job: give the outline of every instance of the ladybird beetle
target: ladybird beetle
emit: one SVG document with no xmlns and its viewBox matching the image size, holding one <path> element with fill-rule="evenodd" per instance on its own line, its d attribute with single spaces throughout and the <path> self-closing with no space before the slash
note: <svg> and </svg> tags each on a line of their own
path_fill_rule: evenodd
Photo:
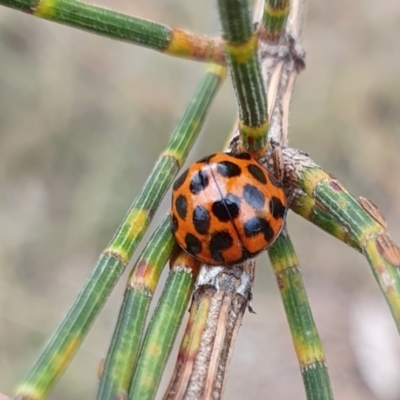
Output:
<svg viewBox="0 0 400 400">
<path fill-rule="evenodd" d="M 281 231 L 287 207 L 285 192 L 275 177 L 248 153 L 233 154 L 227 153 L 217 153 L 201 159 L 190 166 L 173 184 L 171 215 L 171 228 L 177 243 L 188 253 L 206 264 L 217 265 L 234 265 L 255 256 L 270 246 Z"/>
</svg>

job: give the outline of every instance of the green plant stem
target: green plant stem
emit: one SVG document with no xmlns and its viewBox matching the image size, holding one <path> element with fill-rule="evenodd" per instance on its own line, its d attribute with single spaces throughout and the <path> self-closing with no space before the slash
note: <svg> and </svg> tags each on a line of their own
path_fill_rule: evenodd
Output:
<svg viewBox="0 0 400 400">
<path fill-rule="evenodd" d="M 134 366 L 136 361 L 150 303 L 158 282 L 161 272 L 171 253 L 175 243 L 171 232 L 169 215 L 167 215 L 161 224 L 151 237 L 137 261 L 131 273 L 111 343 L 106 357 L 97 395 L 97 400 L 103 400 L 121 398 L 126 398 Z"/>
<path fill-rule="evenodd" d="M 261 34 L 262 38 L 272 42 L 278 41 L 283 34 L 285 30 L 286 22 L 289 14 L 290 8 L 290 0 L 265 0 L 263 17 L 262 24 Z"/>
<path fill-rule="evenodd" d="M 323 170 L 306 155 L 294 149 L 286 148 L 283 153 L 286 167 L 289 172 L 292 187 L 299 187 L 305 194 L 313 199 L 320 209 L 324 210 L 339 225 L 347 232 L 348 242 L 357 244 L 356 246 L 367 259 L 377 282 L 390 308 L 398 329 L 400 333 L 400 250 L 387 233 L 385 222 L 369 211 L 346 190 L 340 181 Z"/>
<path fill-rule="evenodd" d="M 199 85 L 197 90 L 184 115 L 174 131 L 170 140 L 146 182 L 142 191 L 129 210 L 127 215 L 109 244 L 102 254 L 71 308 L 48 342 L 35 364 L 26 377 L 17 387 L 16 397 L 27 400 L 43 400 L 55 383 L 63 373 L 85 337 L 91 325 L 95 319 L 129 261 L 134 251 L 147 229 L 155 212 L 176 174 L 183 163 L 202 126 L 206 113 L 224 75 L 225 67 L 211 65 Z"/>
<path fill-rule="evenodd" d="M 184 313 L 187 309 L 190 301 L 195 280 L 200 266 L 199 262 L 182 252 L 175 262 L 171 271 L 156 309 L 153 315 L 142 346 L 136 370 L 132 380 L 129 396 L 129 400 L 154 400 L 166 364 L 182 320 Z"/>
<path fill-rule="evenodd" d="M 218 0 L 218 5 L 225 43 L 225 49 L 229 68 L 235 92 L 239 113 L 239 127 L 242 146 L 246 149 L 260 155 L 264 153 L 268 144 L 267 139 L 268 125 L 267 102 L 257 54 L 258 37 L 253 33 L 249 0 Z"/>
<path fill-rule="evenodd" d="M 219 63 L 224 63 L 224 58 L 221 39 L 209 38 L 179 29 L 173 29 L 161 24 L 141 19 L 77 0 L 0 0 L 0 5 L 15 9 L 32 15 L 110 38 L 127 42 L 153 49 L 170 55 L 205 61 L 213 61 Z"/>
<path fill-rule="evenodd" d="M 291 210 L 309 221 L 333 236 L 360 252 L 361 252 L 360 244 L 350 236 L 345 226 L 342 225 L 330 215 L 328 211 L 321 208 L 313 198 L 304 193 L 301 193 L 294 198 L 290 205 Z"/>
<path fill-rule="evenodd" d="M 271 246 L 268 251 L 272 266 L 275 274 L 289 324 L 294 345 L 299 363 L 308 400 L 332 400 L 333 396 L 327 368 L 325 364 L 325 357 L 321 342 L 314 321 L 303 282 L 297 257 L 285 226 L 280 235 Z"/>
</svg>

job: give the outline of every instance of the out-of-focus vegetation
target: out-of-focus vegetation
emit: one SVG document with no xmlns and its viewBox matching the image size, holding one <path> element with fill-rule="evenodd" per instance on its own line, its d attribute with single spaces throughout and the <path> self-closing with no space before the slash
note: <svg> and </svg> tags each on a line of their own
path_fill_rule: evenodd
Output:
<svg viewBox="0 0 400 400">
<path fill-rule="evenodd" d="M 146 177 L 193 92 L 204 66 L 78 31 L 0 7 L 0 392 L 11 394 L 14 386 L 34 360 L 41 347 L 70 305 L 100 252 L 110 238 Z M 351 2 L 339 1 L 309 2 L 302 41 L 307 53 L 307 67 L 297 81 L 291 109 L 290 144 L 307 152 L 320 164 L 339 178 L 353 194 L 368 197 L 380 207 L 388 221 L 390 234 L 400 243 L 400 4 L 392 0 Z M 394 325 L 364 258 L 296 216 L 289 216 L 289 228 L 300 259 L 313 311 L 326 351 L 334 392 L 338 399 L 399 399 L 400 346 Z M 236 348 L 226 391 L 226 399 L 268 399 L 305 398 L 283 310 L 267 258 L 263 256 L 258 271 L 253 305 L 258 315 L 246 315 Z M 51 398 L 60 400 L 92 397 L 97 383 L 96 368 L 106 350 L 117 315 L 125 281 L 123 277 L 75 359 Z M 118 9 L 141 17 L 211 35 L 219 32 L 215 4 L 210 1 L 195 3 L 171 1 L 123 1 L 118 2 Z M 191 154 L 191 160 L 220 149 L 234 121 L 235 106 L 231 88 L 228 81 L 219 95 L 202 136 Z M 158 221 L 169 206 L 166 200 Z M 103 1 L 104 5 L 116 7 L 115 2 Z"/>
</svg>

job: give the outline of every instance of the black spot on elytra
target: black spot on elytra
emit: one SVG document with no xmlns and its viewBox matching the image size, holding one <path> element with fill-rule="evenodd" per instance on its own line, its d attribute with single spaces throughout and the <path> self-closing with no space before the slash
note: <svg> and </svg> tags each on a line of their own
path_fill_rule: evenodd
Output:
<svg viewBox="0 0 400 400">
<path fill-rule="evenodd" d="M 222 161 L 217 164 L 217 172 L 224 177 L 228 177 L 229 178 L 239 176 L 241 173 L 241 168 L 235 163 L 228 161 Z"/>
<path fill-rule="evenodd" d="M 212 210 L 213 214 L 217 217 L 219 221 L 223 222 L 227 222 L 231 219 L 235 219 L 239 214 L 240 210 L 240 200 L 237 196 L 230 194 L 218 201 L 214 202 L 212 206 Z"/>
<path fill-rule="evenodd" d="M 179 189 L 182 186 L 186 179 L 189 171 L 187 170 L 179 176 L 176 180 L 173 185 L 173 190 L 175 191 Z"/>
<path fill-rule="evenodd" d="M 203 190 L 208 186 L 209 182 L 209 181 L 208 177 L 205 171 L 201 170 L 200 169 L 192 178 L 190 184 L 190 190 L 193 194 L 197 194 Z"/>
<path fill-rule="evenodd" d="M 244 231 L 246 236 L 248 237 L 252 237 L 257 235 L 261 233 L 263 234 L 266 242 L 270 242 L 274 236 L 274 232 L 270 225 L 269 225 L 268 221 L 263 218 L 255 217 L 254 217 L 244 223 Z"/>
<path fill-rule="evenodd" d="M 209 249 L 211 254 L 211 256 L 214 261 L 223 263 L 224 261 L 223 255 L 221 253 L 222 250 L 225 250 L 231 247 L 233 243 L 233 239 L 229 233 L 224 231 L 214 233 L 210 241 Z"/>
<path fill-rule="evenodd" d="M 202 251 L 202 247 L 201 243 L 197 237 L 189 233 L 188 233 L 185 238 L 186 249 L 190 254 L 195 255 L 201 252 Z"/>
<path fill-rule="evenodd" d="M 187 200 L 185 196 L 181 195 L 180 195 L 176 198 L 175 202 L 175 206 L 177 213 L 181 219 L 185 220 L 187 213 Z"/>
<path fill-rule="evenodd" d="M 198 233 L 203 235 L 207 233 L 209 231 L 210 225 L 210 216 L 206 208 L 202 206 L 196 206 L 193 212 L 193 224 L 195 229 Z"/>
<path fill-rule="evenodd" d="M 286 208 L 282 203 L 280 199 L 274 196 L 273 196 L 270 201 L 270 209 L 272 214 L 274 218 L 283 218 L 285 214 L 286 210 Z"/>
<path fill-rule="evenodd" d="M 266 184 L 267 182 L 266 174 L 265 173 L 260 167 L 255 164 L 251 164 L 248 166 L 248 170 L 251 175 L 258 181 L 263 184 Z"/>
<path fill-rule="evenodd" d="M 246 184 L 243 190 L 243 196 L 246 202 L 253 208 L 257 210 L 262 210 L 265 204 L 265 197 L 260 190 L 256 187 L 252 185 L 248 184 Z"/>
<path fill-rule="evenodd" d="M 171 220 L 170 220 L 172 232 L 176 232 L 178 230 L 179 224 L 177 219 L 176 216 L 172 214 L 171 216 Z"/>
<path fill-rule="evenodd" d="M 229 156 L 239 159 L 246 160 L 251 160 L 252 158 L 252 156 L 248 153 L 242 152 L 244 153 L 232 154 L 228 153 Z"/>
</svg>

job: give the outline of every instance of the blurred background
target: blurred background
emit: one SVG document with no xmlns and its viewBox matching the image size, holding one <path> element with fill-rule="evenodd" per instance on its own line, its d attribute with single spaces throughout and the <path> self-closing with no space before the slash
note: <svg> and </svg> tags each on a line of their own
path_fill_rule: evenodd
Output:
<svg viewBox="0 0 400 400">
<path fill-rule="evenodd" d="M 111 237 L 145 180 L 191 97 L 204 69 L 203 64 L 174 58 L 149 50 L 99 37 L 0 7 L 0 392 L 9 394 L 36 358 L 42 346 L 68 309 L 103 248 Z M 307 68 L 298 78 L 291 106 L 290 144 L 309 153 L 313 159 L 339 178 L 355 196 L 363 195 L 375 202 L 386 216 L 391 236 L 400 243 L 400 15 L 400 3 L 392 0 L 323 1 L 308 2 L 302 42 L 307 52 Z M 388 309 L 363 257 L 295 215 L 289 214 L 289 227 L 301 264 L 306 287 L 325 350 L 336 399 L 400 400 L 400 341 Z M 258 314 L 246 314 L 231 365 L 225 395 L 226 399 L 306 399 L 283 309 L 267 256 L 263 256 L 258 269 L 253 307 Z M 125 275 L 113 293 L 67 372 L 51 395 L 51 399 L 93 398 L 96 390 L 98 364 L 105 354 L 118 313 L 126 279 Z M 118 10 L 137 16 L 211 35 L 219 34 L 219 26 L 215 2 L 208 0 L 196 3 L 160 0 L 119 0 Z M 201 136 L 190 155 L 189 162 L 220 149 L 234 121 L 236 110 L 231 85 L 228 80 L 218 95 Z M 154 223 L 159 222 L 169 206 L 166 199 Z M 115 7 L 115 2 L 97 0 L 98 4 Z"/>
</svg>

